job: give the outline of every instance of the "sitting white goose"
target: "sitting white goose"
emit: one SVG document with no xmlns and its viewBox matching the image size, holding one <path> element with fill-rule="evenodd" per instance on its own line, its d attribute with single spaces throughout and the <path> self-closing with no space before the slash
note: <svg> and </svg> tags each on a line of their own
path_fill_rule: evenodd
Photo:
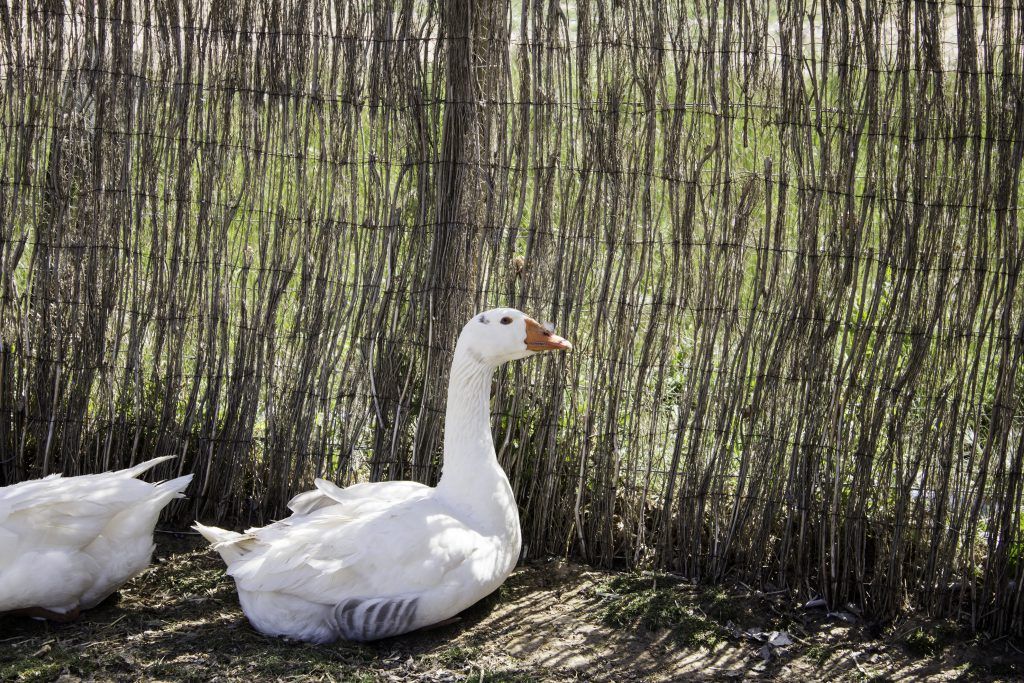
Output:
<svg viewBox="0 0 1024 683">
<path fill-rule="evenodd" d="M 461 331 L 454 353 L 447 404 L 442 475 L 436 488 L 408 481 L 357 484 L 343 489 L 318 478 L 315 489 L 298 495 L 288 504 L 294 514 L 281 521 L 240 534 L 199 524 L 195 526 L 220 553 L 236 583 L 242 608 L 253 626 L 263 633 L 322 643 L 342 638 L 361 642 L 396 635 L 445 621 L 500 587 L 516 565 L 521 547 L 519 516 L 509 481 L 497 460 L 491 434 L 489 402 L 492 375 L 499 365 L 543 351 L 571 349 L 571 344 L 517 310 L 502 308 L 476 315 Z"/>
<path fill-rule="evenodd" d="M 180 497 L 192 478 L 191 474 L 157 484 L 151 484 L 134 478 L 156 465 L 175 456 L 163 456 L 120 471 L 64 478 L 57 474 L 0 488 L 0 597 L 0 613 L 11 612 L 57 620 L 69 620 L 77 617 L 80 610 L 93 607 L 147 567 L 154 547 L 153 530 L 160 512 L 167 503 Z"/>
</svg>

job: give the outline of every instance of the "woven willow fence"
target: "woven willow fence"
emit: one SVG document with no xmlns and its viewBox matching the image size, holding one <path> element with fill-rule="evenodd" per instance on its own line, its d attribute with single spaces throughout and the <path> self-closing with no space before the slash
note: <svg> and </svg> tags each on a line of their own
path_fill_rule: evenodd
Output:
<svg viewBox="0 0 1024 683">
<path fill-rule="evenodd" d="M 476 309 L 510 304 L 556 324 L 578 351 L 516 365 L 502 372 L 493 401 L 496 444 L 520 502 L 529 554 L 564 553 L 606 566 L 661 566 L 707 581 L 732 576 L 888 616 L 908 607 L 959 617 L 995 633 L 1024 631 L 1024 535 L 1021 514 L 1024 402 L 1024 238 L 1018 221 L 1024 122 L 1024 11 L 1016 3 L 888 2 L 685 2 L 655 9 L 645 2 L 453 2 L 99 1 L 4 3 L 0 20 L 0 485 L 57 471 L 76 474 L 119 467 L 161 454 L 180 454 L 173 470 L 198 474 L 175 518 L 259 523 L 283 514 L 286 500 L 318 475 L 337 480 L 412 478 L 431 483 L 438 474 L 447 367 L 459 328 Z"/>
</svg>

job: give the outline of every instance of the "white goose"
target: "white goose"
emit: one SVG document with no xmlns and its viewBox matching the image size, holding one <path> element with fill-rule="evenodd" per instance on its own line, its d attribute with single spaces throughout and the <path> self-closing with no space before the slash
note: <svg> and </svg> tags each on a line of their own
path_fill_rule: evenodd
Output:
<svg viewBox="0 0 1024 683">
<path fill-rule="evenodd" d="M 476 316 L 461 330 L 451 368 L 444 438 L 443 469 L 437 488 L 407 481 L 357 484 L 343 489 L 323 480 L 316 480 L 316 489 L 298 495 L 288 504 L 293 514 L 284 520 L 240 534 L 196 523 L 196 527 L 219 551 L 237 585 L 241 607 L 254 627 L 263 633 L 322 643 L 339 639 L 366 641 L 400 634 L 447 620 L 490 593 L 503 583 L 518 561 L 522 541 L 518 513 L 509 481 L 497 460 L 490 430 L 489 396 L 492 376 L 498 365 L 543 351 L 571 349 L 570 344 L 516 309 L 495 309 Z"/>
<path fill-rule="evenodd" d="M 0 613 L 13 612 L 58 620 L 69 620 L 78 616 L 79 610 L 93 607 L 147 567 L 154 547 L 153 530 L 160 512 L 167 503 L 180 497 L 192 478 L 191 474 L 153 485 L 135 478 L 156 465 L 175 456 L 163 456 L 120 471 L 64 478 L 57 474 L 0 488 Z"/>
</svg>

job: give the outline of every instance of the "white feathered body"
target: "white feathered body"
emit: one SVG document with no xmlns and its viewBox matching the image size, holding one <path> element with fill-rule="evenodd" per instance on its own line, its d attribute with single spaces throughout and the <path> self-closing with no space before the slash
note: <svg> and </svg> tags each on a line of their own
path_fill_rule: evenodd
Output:
<svg viewBox="0 0 1024 683">
<path fill-rule="evenodd" d="M 364 641 L 396 635 L 443 621 L 477 602 L 500 586 L 515 567 L 521 547 L 518 513 L 513 502 L 500 518 L 476 521 L 447 503 L 437 489 L 412 482 L 361 483 L 344 489 L 317 479 L 317 490 L 298 495 L 289 505 L 295 513 L 285 520 L 241 534 L 201 525 L 196 526 L 219 551 L 237 585 L 241 606 L 255 628 L 264 633 L 315 642 L 329 642 L 339 638 Z M 496 486 L 496 497 L 512 499 L 506 478 L 501 477 L 507 492 Z"/>
<path fill-rule="evenodd" d="M 71 477 L 56 475 L 0 488 L 0 612 L 38 607 L 60 615 L 94 606 L 148 566 L 153 548 L 153 530 L 161 509 L 173 499 L 180 497 L 193 476 L 188 475 L 157 484 L 140 481 L 134 477 L 172 456 L 165 456 L 121 471 Z"/>
</svg>

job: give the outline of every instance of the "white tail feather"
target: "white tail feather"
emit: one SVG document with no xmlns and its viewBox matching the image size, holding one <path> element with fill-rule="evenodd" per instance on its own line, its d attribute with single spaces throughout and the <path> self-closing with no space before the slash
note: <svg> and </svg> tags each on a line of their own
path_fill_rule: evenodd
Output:
<svg viewBox="0 0 1024 683">
<path fill-rule="evenodd" d="M 129 477 L 136 477 L 163 462 L 178 457 L 175 455 L 167 455 L 154 458 L 129 468 L 123 469 L 116 473 L 119 475 Z"/>
<path fill-rule="evenodd" d="M 245 555 L 250 549 L 245 546 L 244 541 L 251 540 L 248 536 L 217 527 L 209 526 L 197 522 L 191 527 L 202 535 L 221 556 L 224 562 L 230 566 L 232 562 Z"/>
<path fill-rule="evenodd" d="M 156 489 L 161 493 L 168 492 L 174 492 L 173 498 L 185 498 L 184 490 L 191 482 L 193 478 L 194 474 L 188 474 L 180 477 L 162 482 L 156 485 Z"/>
</svg>

